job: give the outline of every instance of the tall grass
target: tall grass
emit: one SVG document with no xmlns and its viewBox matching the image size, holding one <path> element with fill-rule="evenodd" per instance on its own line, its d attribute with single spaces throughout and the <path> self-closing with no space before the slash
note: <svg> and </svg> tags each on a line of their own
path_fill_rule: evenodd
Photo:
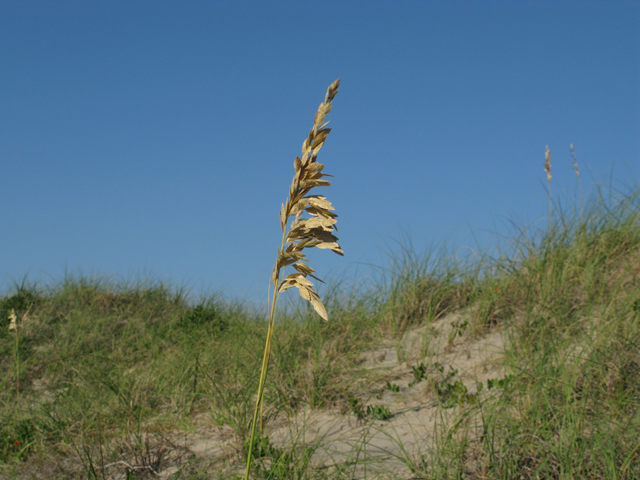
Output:
<svg viewBox="0 0 640 480">
<path fill-rule="evenodd" d="M 304 249 L 314 247 L 330 250 L 342 256 L 343 252 L 337 242 L 338 238 L 332 233 L 337 230 L 335 225 L 337 221 L 333 206 L 323 195 L 307 195 L 314 187 L 329 186 L 330 182 L 322 178 L 330 175 L 323 173 L 324 165 L 317 161 L 317 156 L 331 130 L 326 128 L 325 117 L 329 113 L 340 83 L 339 78 L 329 86 L 323 103 L 321 103 L 315 115 L 313 126 L 302 147 L 302 157 L 296 157 L 294 164 L 295 173 L 286 203 L 282 205 L 280 216 L 282 239 L 277 258 L 272 275 L 273 295 L 270 306 L 269 325 L 265 345 L 258 390 L 248 447 L 245 480 L 249 479 L 251 469 L 253 448 L 256 440 L 256 428 L 260 415 L 260 433 L 262 433 L 262 416 L 265 385 L 271 353 L 273 335 L 275 328 L 275 317 L 278 295 L 290 288 L 296 287 L 302 298 L 309 301 L 315 310 L 324 320 L 329 320 L 326 310 L 307 275 L 318 280 L 314 275 L 315 271 L 306 262 Z M 281 271 L 290 264 L 297 271 L 280 280 Z M 311 218 L 301 219 L 303 213 L 309 214 Z M 289 228 L 289 219 L 292 215 L 294 219 Z"/>
<path fill-rule="evenodd" d="M 484 440 L 487 451 L 487 471 L 495 478 L 510 478 L 516 474 L 529 478 L 634 478 L 640 473 L 637 468 L 640 426 L 640 350 L 640 308 L 640 192 L 635 190 L 618 199 L 605 198 L 598 190 L 587 207 L 583 217 L 560 218 L 552 228 L 536 240 L 520 236 L 516 244 L 521 266 L 502 285 L 514 310 L 510 323 L 512 337 L 507 351 L 509 365 L 518 378 L 500 400 L 486 405 L 484 412 L 487 431 Z"/>
</svg>

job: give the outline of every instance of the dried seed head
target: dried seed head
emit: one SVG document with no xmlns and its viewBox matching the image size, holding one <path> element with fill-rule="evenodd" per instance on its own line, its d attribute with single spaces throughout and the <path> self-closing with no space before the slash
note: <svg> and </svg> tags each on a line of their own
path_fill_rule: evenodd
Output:
<svg viewBox="0 0 640 480">
<path fill-rule="evenodd" d="M 313 285 L 305 276 L 309 276 L 319 281 L 322 281 L 313 275 L 315 271 L 305 263 L 305 255 L 301 252 L 306 248 L 317 247 L 321 249 L 329 249 L 340 255 L 345 255 L 332 232 L 337 231 L 336 218 L 332 204 L 322 195 L 307 195 L 313 188 L 332 184 L 323 178 L 331 175 L 323 173 L 324 165 L 317 162 L 317 156 L 332 129 L 326 128 L 325 117 L 331 111 L 332 101 L 338 91 L 339 78 L 329 86 L 323 103 L 319 106 L 314 118 L 314 124 L 302 146 L 302 157 L 297 157 L 294 161 L 295 174 L 290 187 L 288 202 L 282 206 L 280 213 L 280 222 L 286 242 L 282 251 L 278 251 L 278 258 L 272 274 L 272 281 L 277 284 L 281 268 L 292 265 L 296 271 L 285 278 L 277 288 L 278 294 L 296 286 L 301 297 L 309 301 L 320 316 L 326 320 L 328 316 L 319 296 L 313 289 Z M 286 231 L 288 220 L 290 216 L 295 216 L 288 233 Z M 303 219 L 299 217 L 305 212 L 309 214 L 310 218 Z"/>
<path fill-rule="evenodd" d="M 575 170 L 578 177 L 580 177 L 580 172 L 578 167 L 577 158 L 576 158 L 573 144 L 570 144 L 570 150 L 573 161 L 573 165 Z"/>
<path fill-rule="evenodd" d="M 551 173 L 550 152 L 548 145 L 546 147 L 545 161 L 544 168 L 547 175 L 547 178 L 550 183 L 552 177 Z"/>
</svg>

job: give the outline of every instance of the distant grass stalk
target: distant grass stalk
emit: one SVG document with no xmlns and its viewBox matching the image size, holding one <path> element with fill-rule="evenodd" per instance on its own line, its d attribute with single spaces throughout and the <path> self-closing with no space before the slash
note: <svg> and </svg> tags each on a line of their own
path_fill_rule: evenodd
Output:
<svg viewBox="0 0 640 480">
<path fill-rule="evenodd" d="M 583 198 L 581 184 L 581 180 L 580 173 L 575 153 L 573 144 L 570 144 L 570 150 L 573 161 L 573 165 L 576 172 L 578 183 L 579 190 L 580 206 L 580 211 L 581 219 L 582 221 L 583 205 Z"/>
<path fill-rule="evenodd" d="M 552 192 L 551 181 L 552 177 L 551 173 L 550 150 L 547 144 L 546 149 L 544 169 L 547 175 L 548 184 L 549 206 L 550 211 L 549 216 L 549 225 L 550 231 L 552 234 L 553 226 L 553 220 L 552 215 L 553 209 Z"/>
<path fill-rule="evenodd" d="M 20 397 L 20 387 L 19 380 L 20 382 L 19 371 L 19 336 L 17 318 L 16 314 L 14 309 L 11 309 L 11 312 L 9 316 L 10 323 L 9 327 L 9 331 L 15 331 L 15 341 L 14 360 L 16 371 L 16 382 L 17 400 L 19 403 Z M 24 322 L 24 316 L 23 319 Z"/>
<path fill-rule="evenodd" d="M 315 186 L 329 186 L 330 182 L 322 178 L 330 175 L 321 173 L 325 166 L 316 161 L 318 152 L 323 145 L 331 129 L 325 127 L 324 119 L 331 109 L 333 97 L 338 93 L 339 78 L 329 86 L 324 101 L 319 107 L 314 119 L 314 125 L 302 146 L 302 158 L 296 157 L 294 164 L 295 174 L 289 192 L 288 201 L 281 207 L 280 220 L 283 236 L 276 263 L 272 273 L 272 281 L 274 289 L 270 307 L 269 323 L 256 402 L 249 440 L 245 480 L 249 478 L 258 417 L 260 417 L 260 431 L 262 431 L 262 417 L 264 390 L 268 368 L 275 322 L 275 312 L 279 294 L 292 287 L 298 288 L 300 295 L 311 303 L 315 310 L 324 320 L 328 320 L 328 316 L 320 298 L 313 288 L 313 284 L 305 277 L 309 276 L 319 281 L 313 274 L 316 271 L 306 264 L 304 249 L 314 247 L 331 250 L 342 256 L 343 252 L 337 242 L 338 238 L 334 234 L 337 215 L 331 212 L 335 208 L 322 195 L 307 195 Z M 280 281 L 281 269 L 292 265 L 296 271 Z M 303 212 L 309 213 L 312 218 L 300 219 Z M 294 219 L 288 231 L 288 219 L 294 215 Z"/>
</svg>

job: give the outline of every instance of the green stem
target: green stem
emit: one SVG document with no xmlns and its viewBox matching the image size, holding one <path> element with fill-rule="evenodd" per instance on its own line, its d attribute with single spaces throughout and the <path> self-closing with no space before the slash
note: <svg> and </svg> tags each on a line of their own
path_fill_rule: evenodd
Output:
<svg viewBox="0 0 640 480">
<path fill-rule="evenodd" d="M 280 272 L 278 268 L 274 280 L 274 290 L 271 304 L 268 329 L 263 358 L 260 378 L 258 391 L 252 424 L 250 440 L 248 449 L 246 470 L 244 480 L 249 480 L 252 458 L 252 453 L 259 413 L 260 413 L 260 430 L 262 433 L 262 413 L 264 390 L 268 368 L 271 348 L 271 342 L 275 325 L 275 311 L 278 295 L 278 287 Z M 284 249 L 286 234 L 286 225 L 283 230 L 283 234 L 280 252 Z"/>
<path fill-rule="evenodd" d="M 550 211 L 549 216 L 549 228 L 551 236 L 553 237 L 553 205 L 551 185 L 551 180 L 549 180 L 549 200 L 550 204 L 549 207 Z"/>
<path fill-rule="evenodd" d="M 15 345 L 15 357 L 16 371 L 17 393 L 17 402 L 19 403 L 20 398 L 19 381 L 19 353 L 18 334 L 18 330 L 17 323 L 16 321 L 15 340 L 16 338 Z"/>
</svg>

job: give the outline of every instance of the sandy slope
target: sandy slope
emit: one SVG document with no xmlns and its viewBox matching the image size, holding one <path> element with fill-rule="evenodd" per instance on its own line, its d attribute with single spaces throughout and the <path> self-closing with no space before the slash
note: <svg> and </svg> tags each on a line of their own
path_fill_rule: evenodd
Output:
<svg viewBox="0 0 640 480">
<path fill-rule="evenodd" d="M 455 336 L 452 324 L 460 324 L 465 320 L 460 314 L 452 314 L 437 321 L 430 326 L 412 330 L 399 341 L 389 341 L 363 354 L 361 367 L 369 371 L 374 379 L 368 385 L 370 394 L 359 399 L 363 405 L 385 405 L 393 415 L 390 419 L 382 421 L 369 418 L 359 419 L 351 412 L 305 409 L 292 418 L 282 418 L 272 423 L 265 432 L 273 444 L 284 448 L 292 444 L 313 446 L 312 463 L 332 470 L 358 462 L 355 477 L 360 478 L 418 478 L 411 473 L 409 465 L 419 466 L 423 459 L 428 461 L 428 452 L 434 447 L 436 426 L 452 421 L 465 411 L 464 407 L 440 408 L 435 386 L 455 369 L 458 373 L 450 377 L 449 382 L 461 381 L 471 395 L 477 392 L 476 382 L 482 382 L 486 388 L 487 380 L 504 378 L 502 363 L 504 343 L 501 332 L 496 331 L 474 338 Z M 219 464 L 222 471 L 228 471 L 230 461 L 238 458 L 239 440 L 229 428 L 203 428 L 177 439 L 181 448 L 211 465 Z M 414 377 L 412 366 L 426 364 L 426 378 L 410 387 Z M 160 472 L 160 478 L 169 479 L 179 468 L 179 464 Z M 399 393 L 385 388 L 387 381 L 400 387 Z M 477 419 L 467 416 L 466 420 L 472 423 Z"/>
</svg>

